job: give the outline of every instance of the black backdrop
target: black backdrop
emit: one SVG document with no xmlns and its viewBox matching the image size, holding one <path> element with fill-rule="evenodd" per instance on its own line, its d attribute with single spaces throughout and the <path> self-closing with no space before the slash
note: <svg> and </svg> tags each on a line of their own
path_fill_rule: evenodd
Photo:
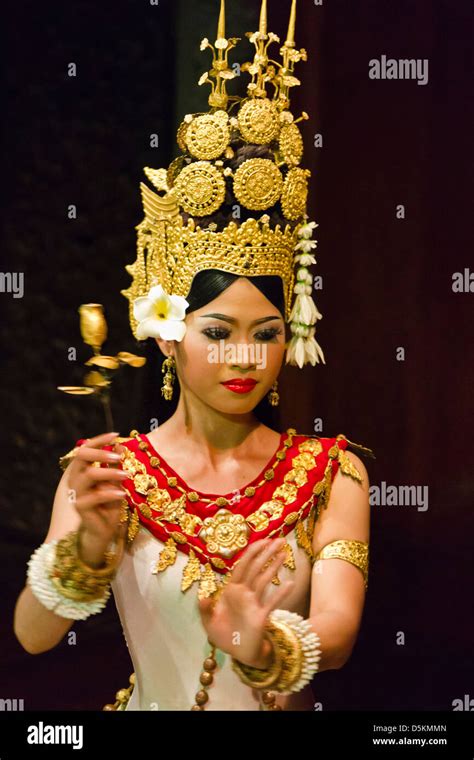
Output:
<svg viewBox="0 0 474 760">
<path fill-rule="evenodd" d="M 292 99 L 293 112 L 306 110 L 312 118 L 303 124 L 306 164 L 312 171 L 311 217 L 319 221 L 317 268 L 324 285 L 315 301 L 325 317 L 318 324 L 318 338 L 326 354 L 326 366 L 284 369 L 280 383 L 282 424 L 311 434 L 316 417 L 323 421 L 323 435 L 344 434 L 374 449 L 377 459 L 366 462 L 372 484 L 428 486 L 429 507 L 373 505 L 369 591 L 360 635 L 351 659 L 343 670 L 321 673 L 314 682 L 315 698 L 326 709 L 452 709 L 454 700 L 473 695 L 472 662 L 472 587 L 473 483 L 469 435 L 473 424 L 472 293 L 452 293 L 452 274 L 472 265 L 468 206 L 471 172 L 472 99 L 468 87 L 471 62 L 472 16 L 471 3 L 428 0 L 333 0 L 320 6 L 299 0 L 297 44 L 308 49 L 309 61 L 298 68 L 303 84 Z M 207 109 L 207 87 L 197 88 L 197 79 L 209 66 L 209 52 L 199 52 L 199 40 L 215 34 L 218 0 L 161 0 L 157 6 L 127 0 L 40 4 L 27 1 L 7 8 L 4 32 L 3 231 L 1 272 L 24 272 L 25 290 L 22 300 L 0 292 L 2 391 L 0 548 L 2 585 L 0 698 L 24 698 L 26 709 L 100 709 L 128 679 L 132 667 L 112 601 L 105 612 L 75 626 L 76 646 L 64 641 L 51 652 L 34 657 L 24 652 L 12 634 L 13 606 L 25 580 L 27 559 L 46 534 L 54 492 L 60 475 L 56 460 L 79 439 L 104 430 L 103 415 L 89 400 L 62 396 L 55 386 L 82 383 L 82 364 L 89 356 L 79 336 L 77 309 L 82 302 L 104 303 L 110 330 L 106 351 L 135 350 L 122 290 L 131 282 L 123 267 L 134 260 L 135 226 L 142 219 L 139 189 L 143 166 L 167 166 L 174 154 L 175 131 L 184 113 Z M 368 79 L 368 61 L 379 57 L 429 59 L 429 82 Z M 128 369 L 113 387 L 116 428 L 126 435 L 134 425 L 139 371 Z M 228 34 L 240 36 L 257 27 L 257 2 L 228 3 Z M 284 37 L 290 2 L 269 1 L 269 28 Z M 68 221 L 66 208 L 76 203 L 79 218 Z M 315 132 L 323 135 L 323 148 L 312 148 Z M 158 133 L 159 147 L 149 148 L 149 133 Z M 67 77 L 68 63 L 77 63 L 77 77 Z M 396 219 L 396 205 L 405 205 L 406 219 Z M 77 363 L 68 361 L 68 348 L 77 347 Z M 397 347 L 405 348 L 405 361 L 396 361 Z"/>
</svg>

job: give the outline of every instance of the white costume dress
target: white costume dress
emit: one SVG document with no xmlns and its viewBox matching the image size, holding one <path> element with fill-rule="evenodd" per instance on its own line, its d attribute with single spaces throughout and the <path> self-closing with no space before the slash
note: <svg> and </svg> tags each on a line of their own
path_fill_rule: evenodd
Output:
<svg viewBox="0 0 474 760">
<path fill-rule="evenodd" d="M 217 664 L 211 683 L 200 682 L 205 659 L 213 655 L 197 604 L 200 594 L 208 598 L 222 584 L 249 545 L 260 538 L 285 536 L 287 557 L 266 589 L 264 600 L 268 600 L 282 582 L 293 579 L 294 585 L 278 606 L 299 614 L 306 620 L 310 614 L 312 569 L 314 560 L 312 538 L 320 510 L 327 507 L 333 480 L 338 469 L 360 481 L 360 476 L 345 453 L 348 442 L 343 434 L 331 439 L 303 435 L 290 428 L 281 436 L 279 449 L 258 476 L 238 492 L 224 496 L 196 492 L 166 463 L 145 434 L 132 431 L 129 438 L 119 439 L 125 450 L 122 466 L 130 475 L 123 484 L 127 492 L 122 518 L 127 521 L 127 547 L 111 587 L 134 669 L 134 683 L 124 698 L 106 709 L 133 710 L 190 710 L 198 704 L 205 710 L 250 710 L 273 709 L 263 704 L 263 692 L 245 685 L 232 668 L 230 655 L 216 648 L 214 658 Z M 315 702 L 311 685 L 307 684 L 304 689 L 289 695 L 275 693 L 275 705 L 285 710 L 312 710 Z M 195 695 L 205 690 L 208 700 L 201 704 Z M 63 457 L 62 466 L 66 464 L 71 453 Z"/>
<path fill-rule="evenodd" d="M 199 681 L 204 659 L 211 651 L 198 609 L 197 587 L 193 587 L 183 593 L 180 588 L 182 572 L 188 557 L 179 551 L 175 564 L 163 573 L 152 574 L 152 570 L 163 544 L 145 529 L 141 527 L 130 549 L 125 554 L 118 572 L 111 586 L 135 672 L 135 686 L 125 710 L 190 710 L 195 701 L 195 694 L 202 687 Z M 254 710 L 265 709 L 261 705 L 261 692 L 245 685 L 231 667 L 231 657 L 217 648 L 215 655 L 218 664 L 212 685 L 208 687 L 209 699 L 205 706 L 206 710 Z M 296 567 L 294 572 L 282 566 L 278 574 L 281 581 L 295 579 L 295 585 L 279 606 L 308 617 L 311 573 L 311 563 L 305 552 L 298 546 L 293 532 L 286 537 L 293 550 Z M 310 687 L 306 687 L 305 694 L 309 710 L 314 701 Z M 265 600 L 278 589 L 269 583 L 265 596 Z M 279 695 L 276 701 L 284 704 L 285 697 Z M 296 695 L 300 703 L 302 691 Z"/>
</svg>

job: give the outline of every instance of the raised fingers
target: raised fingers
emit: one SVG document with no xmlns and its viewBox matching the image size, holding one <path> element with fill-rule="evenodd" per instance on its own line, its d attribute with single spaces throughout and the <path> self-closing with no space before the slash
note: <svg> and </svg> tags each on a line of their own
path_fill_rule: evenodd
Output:
<svg viewBox="0 0 474 760">
<path fill-rule="evenodd" d="M 114 484 L 119 485 L 126 479 L 130 478 L 130 474 L 122 469 L 94 467 L 88 467 L 86 471 L 83 475 L 84 479 L 96 484 L 102 483 L 105 481 L 112 481 Z"/>
<path fill-rule="evenodd" d="M 271 554 L 278 549 L 282 542 L 277 539 L 261 539 L 251 544 L 240 559 L 238 564 L 232 574 L 232 581 L 238 583 L 251 583 L 251 578 L 257 574 L 268 559 Z"/>
<path fill-rule="evenodd" d="M 88 439 L 85 441 L 83 445 L 92 448 L 99 448 L 105 445 L 110 445 L 120 434 L 117 432 L 110 432 L 108 433 L 104 433 Z"/>
<path fill-rule="evenodd" d="M 126 493 L 111 485 L 109 486 L 105 485 L 99 485 L 97 489 L 86 491 L 83 495 L 79 496 L 75 502 L 75 507 L 79 512 L 100 506 L 98 505 L 105 506 L 116 507 L 118 501 L 125 498 L 125 494 Z"/>
<path fill-rule="evenodd" d="M 269 543 L 257 556 L 252 563 L 250 563 L 242 581 L 252 588 L 262 572 L 264 572 L 264 567 L 269 560 L 270 560 L 273 565 L 275 557 L 285 544 L 285 538 L 277 538 L 273 539 L 270 539 Z"/>
<path fill-rule="evenodd" d="M 286 552 L 282 551 L 278 551 L 272 556 L 269 567 L 261 571 L 254 580 L 253 585 L 253 590 L 259 600 L 261 603 L 268 584 L 276 574 L 286 557 Z"/>
<path fill-rule="evenodd" d="M 231 579 L 232 582 L 241 583 L 248 566 L 258 554 L 267 544 L 267 539 L 261 539 L 252 543 L 244 552 L 232 572 Z"/>
<path fill-rule="evenodd" d="M 116 452 L 110 452 L 102 449 L 101 446 L 111 445 L 118 436 L 114 433 L 108 433 L 89 439 L 76 449 L 73 460 L 73 466 L 80 467 L 96 461 L 106 463 L 112 465 L 117 465 L 121 460 L 121 456 Z"/>
</svg>

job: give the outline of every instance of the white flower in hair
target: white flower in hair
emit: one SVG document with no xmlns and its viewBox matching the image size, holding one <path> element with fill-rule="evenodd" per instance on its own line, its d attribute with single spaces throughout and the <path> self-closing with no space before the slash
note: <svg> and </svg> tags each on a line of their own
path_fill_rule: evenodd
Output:
<svg viewBox="0 0 474 760">
<path fill-rule="evenodd" d="M 134 316 L 138 323 L 137 330 L 137 338 L 141 340 L 151 337 L 166 340 L 174 340 L 181 342 L 186 332 L 186 326 L 184 322 L 186 308 L 190 305 L 184 297 L 176 295 L 170 295 L 164 291 L 161 285 L 156 285 L 151 288 L 147 296 L 140 297 L 134 300 L 133 305 Z"/>
</svg>

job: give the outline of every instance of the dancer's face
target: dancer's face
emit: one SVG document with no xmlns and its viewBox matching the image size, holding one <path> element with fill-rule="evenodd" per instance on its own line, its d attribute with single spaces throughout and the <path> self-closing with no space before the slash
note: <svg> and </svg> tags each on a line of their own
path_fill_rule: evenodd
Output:
<svg viewBox="0 0 474 760">
<path fill-rule="evenodd" d="M 182 342 L 156 340 L 164 354 L 173 354 L 176 360 L 176 371 L 182 393 L 194 395 L 213 408 L 222 412 L 242 414 L 251 411 L 269 391 L 280 371 L 285 351 L 285 323 L 282 313 L 246 277 L 240 277 L 211 302 L 187 315 L 185 321 L 187 330 Z M 241 393 L 236 392 L 221 384 L 236 378 L 257 380 L 255 386 Z"/>
</svg>

